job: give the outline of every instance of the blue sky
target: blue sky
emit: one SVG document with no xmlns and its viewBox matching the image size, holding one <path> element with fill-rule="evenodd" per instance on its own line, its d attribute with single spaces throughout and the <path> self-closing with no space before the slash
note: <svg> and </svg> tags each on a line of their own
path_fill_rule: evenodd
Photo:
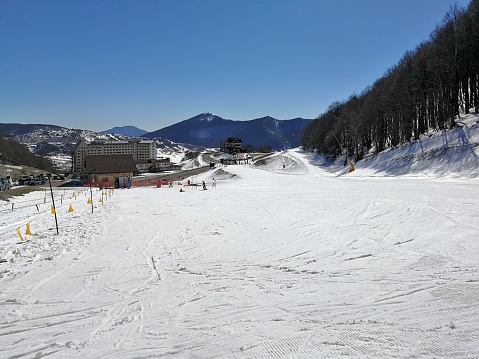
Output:
<svg viewBox="0 0 479 359">
<path fill-rule="evenodd" d="M 428 39 L 430 33 L 454 4 L 465 8 L 470 0 L 149 0 L 0 0 L 0 122 L 42 123 L 100 131 L 116 126 L 134 125 L 150 132 L 187 119 L 203 112 L 212 112 L 226 119 L 247 120 L 268 116 L 283 120 L 297 117 L 314 118 L 326 110 L 332 102 L 344 100 L 354 93 L 358 93 L 383 75 L 385 71 L 399 61 L 405 51 L 414 49 L 419 43 Z"/>
</svg>

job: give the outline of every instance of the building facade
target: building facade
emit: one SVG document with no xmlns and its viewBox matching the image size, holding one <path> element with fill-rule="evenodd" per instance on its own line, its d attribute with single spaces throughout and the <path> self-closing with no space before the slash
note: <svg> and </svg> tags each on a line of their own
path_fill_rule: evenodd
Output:
<svg viewBox="0 0 479 359">
<path fill-rule="evenodd" d="M 136 162 L 136 166 L 139 172 L 142 173 L 153 171 L 155 172 L 160 171 L 168 170 L 172 168 L 172 165 L 170 161 L 170 158 L 162 158 L 160 159 L 154 160 L 154 159 L 146 161 L 138 161 Z"/>
<path fill-rule="evenodd" d="M 76 148 L 74 155 L 74 172 L 84 177 L 87 173 L 85 162 L 86 156 L 105 155 L 122 155 L 126 154 L 131 155 L 134 161 L 145 161 L 153 159 L 156 159 L 156 146 L 154 141 L 148 140 L 125 140 L 117 141 L 98 140 L 94 141 L 81 141 Z"/>
<path fill-rule="evenodd" d="M 231 138 L 226 139 L 223 144 L 223 148 L 224 152 L 231 154 L 233 154 L 238 153 L 243 151 L 242 140 L 238 138 L 234 138 L 230 137 Z"/>
<path fill-rule="evenodd" d="M 131 187 L 132 179 L 137 170 L 135 162 L 130 154 L 118 154 L 116 155 L 90 155 L 86 156 L 85 161 L 87 175 L 86 178 L 89 184 L 96 186 L 119 188 Z"/>
</svg>

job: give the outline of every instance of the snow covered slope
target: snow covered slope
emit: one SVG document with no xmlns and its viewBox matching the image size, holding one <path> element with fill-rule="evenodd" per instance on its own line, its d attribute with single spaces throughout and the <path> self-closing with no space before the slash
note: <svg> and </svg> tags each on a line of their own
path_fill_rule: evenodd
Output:
<svg viewBox="0 0 479 359">
<path fill-rule="evenodd" d="M 90 191 L 62 190 L 55 191 L 59 229 L 57 236 L 48 198 L 43 192 L 32 193 L 0 207 L 0 344 L 3 358 L 322 358 L 479 358 L 479 279 L 479 224 L 479 183 L 477 178 L 436 178 L 335 176 L 297 150 L 279 153 L 262 165 L 227 166 L 190 179 L 194 182 L 206 180 L 208 191 L 182 186 L 117 190 L 99 203 L 101 192 L 93 192 L 94 214 L 87 200 Z M 20 242 L 16 227 L 27 240 Z M 24 234 L 28 222 L 33 235 Z"/>
<path fill-rule="evenodd" d="M 355 167 L 359 170 L 351 175 L 372 176 L 376 175 L 383 176 L 391 176 L 404 175 L 436 177 L 440 176 L 455 177 L 479 177 L 479 119 L 478 114 L 468 114 L 457 120 L 458 126 L 450 130 L 435 132 L 422 136 L 420 140 L 391 149 L 360 161 Z"/>
</svg>

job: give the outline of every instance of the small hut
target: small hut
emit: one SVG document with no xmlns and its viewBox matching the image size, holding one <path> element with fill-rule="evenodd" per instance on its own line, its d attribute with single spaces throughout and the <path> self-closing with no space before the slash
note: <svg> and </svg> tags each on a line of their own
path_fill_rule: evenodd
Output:
<svg viewBox="0 0 479 359">
<path fill-rule="evenodd" d="M 96 185 L 104 187 L 123 188 L 131 187 L 131 182 L 133 175 L 137 172 L 137 168 L 132 156 L 128 154 L 120 154 L 118 155 L 90 155 L 85 157 L 85 164 L 87 172 L 87 179 L 92 185 Z"/>
</svg>

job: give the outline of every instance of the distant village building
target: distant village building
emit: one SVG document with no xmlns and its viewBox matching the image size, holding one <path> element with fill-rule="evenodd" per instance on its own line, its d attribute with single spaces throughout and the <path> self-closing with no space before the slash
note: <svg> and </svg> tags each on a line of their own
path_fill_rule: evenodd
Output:
<svg viewBox="0 0 479 359">
<path fill-rule="evenodd" d="M 243 149 L 242 140 L 238 138 L 234 138 L 230 137 L 231 138 L 226 139 L 223 144 L 223 148 L 224 152 L 232 154 L 238 153 L 243 151 Z"/>
<path fill-rule="evenodd" d="M 176 169 L 177 165 L 175 165 L 170 162 L 170 158 L 166 158 L 162 159 L 153 159 L 145 161 L 138 161 L 136 162 L 136 166 L 139 172 L 141 173 L 154 172 L 158 172 L 172 169 Z"/>
<path fill-rule="evenodd" d="M 85 169 L 88 174 L 87 181 L 94 185 L 105 187 L 121 188 L 130 187 L 132 179 L 137 170 L 133 156 L 128 154 L 120 154 L 118 155 L 87 155 L 85 158 Z"/>
<path fill-rule="evenodd" d="M 112 155 L 118 155 L 123 154 L 130 155 L 134 161 L 147 161 L 152 159 L 156 159 L 156 146 L 154 141 L 148 140 L 125 140 L 117 141 L 98 140 L 94 141 L 81 141 L 78 145 L 74 153 L 74 172 L 82 176 L 86 175 L 89 173 L 86 167 L 85 160 L 87 156 Z"/>
</svg>

